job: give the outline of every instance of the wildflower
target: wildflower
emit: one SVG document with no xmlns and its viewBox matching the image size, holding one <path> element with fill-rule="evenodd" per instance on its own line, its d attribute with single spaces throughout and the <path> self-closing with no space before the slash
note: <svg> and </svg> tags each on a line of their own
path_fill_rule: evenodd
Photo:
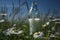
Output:
<svg viewBox="0 0 60 40">
<path fill-rule="evenodd" d="M 10 35 L 15 32 L 12 30 L 16 27 L 13 27 L 6 30 L 6 35 Z"/>
<path fill-rule="evenodd" d="M 51 34 L 50 37 L 55 37 L 55 35 L 53 34 Z"/>
<path fill-rule="evenodd" d="M 42 38 L 44 34 L 42 33 L 44 32 L 38 32 L 34 33 L 33 37 L 36 38 Z"/>
<path fill-rule="evenodd" d="M 14 32 L 14 34 L 22 34 L 23 32 L 23 30 L 21 30 L 17 32 Z"/>
<path fill-rule="evenodd" d="M 47 22 L 46 25 L 49 25 L 49 22 Z"/>
<path fill-rule="evenodd" d="M 45 22 L 47 23 L 42 26 L 45 27 L 50 24 L 48 23 L 50 22 Z"/>
<path fill-rule="evenodd" d="M 22 34 L 23 32 L 23 30 L 16 30 L 15 27 L 14 27 L 7 29 L 6 34 L 6 35 L 17 34 Z"/>
<path fill-rule="evenodd" d="M 40 37 L 39 36 L 37 32 L 35 33 L 34 33 L 33 37 L 36 38 Z"/>
<path fill-rule="evenodd" d="M 41 31 L 39 37 L 43 37 L 44 33 L 42 32 Z"/>
<path fill-rule="evenodd" d="M 3 19 L 1 20 L 0 21 L 0 22 L 4 22 L 6 20 Z"/>
<path fill-rule="evenodd" d="M 12 25 L 15 26 L 16 26 L 16 24 Z"/>
<path fill-rule="evenodd" d="M 44 24 L 43 27 L 46 27 L 46 24 Z"/>
</svg>

